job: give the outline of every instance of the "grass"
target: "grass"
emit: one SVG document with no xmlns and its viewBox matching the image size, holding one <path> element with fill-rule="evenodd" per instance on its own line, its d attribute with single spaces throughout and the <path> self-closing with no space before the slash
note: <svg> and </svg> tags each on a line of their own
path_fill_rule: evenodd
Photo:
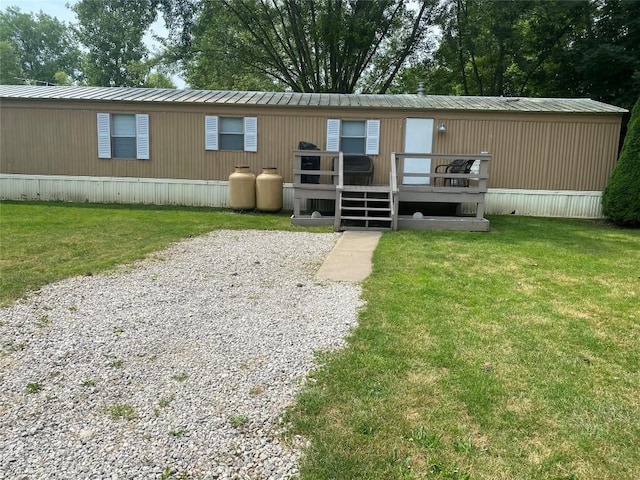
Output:
<svg viewBox="0 0 640 480">
<path fill-rule="evenodd" d="M 171 377 L 174 380 L 180 382 L 185 382 L 188 378 L 188 374 L 187 374 L 183 372 L 182 373 L 176 374 Z"/>
<path fill-rule="evenodd" d="M 241 414 L 234 414 L 229 417 L 229 420 L 231 424 L 234 428 L 239 428 L 246 425 L 250 419 L 246 416 Z"/>
<path fill-rule="evenodd" d="M 301 230 L 291 226 L 288 214 L 243 214 L 207 208 L 173 207 L 30 202 L 6 202 L 0 202 L 0 306 L 5 306 L 46 284 L 71 276 L 96 274 L 142 258 L 179 240 L 218 229 Z"/>
<path fill-rule="evenodd" d="M 301 467 L 301 479 L 640 479 L 640 321 L 640 231 L 615 229 L 601 222 L 510 217 L 495 217 L 489 234 L 405 231 L 383 236 L 374 256 L 374 271 L 363 287 L 367 304 L 345 350 L 318 356 L 323 367 L 315 371 L 289 415 L 295 430 L 311 440 Z M 4 202 L 0 204 L 0 302 L 7 304 L 47 283 L 72 275 L 97 273 L 140 258 L 179 239 L 221 228 L 252 228 L 293 230 L 286 215 L 250 215 L 201 209 Z M 108 410 L 113 418 L 134 419 L 136 414 L 128 405 L 117 405 Z M 229 419 L 237 428 L 247 423 L 249 418 L 239 415 Z M 176 374 L 175 381 L 186 381 L 186 374 Z"/>
<path fill-rule="evenodd" d="M 28 393 L 36 393 L 42 390 L 43 387 L 41 383 L 37 382 L 33 382 L 28 384 L 27 383 L 26 390 Z"/>
<path fill-rule="evenodd" d="M 640 478 L 640 262 L 640 231 L 615 229 L 601 222 L 511 217 L 495 217 L 489 234 L 405 231 L 384 235 L 375 253 L 373 273 L 363 285 L 367 304 L 345 350 L 318 358 L 324 366 L 314 373 L 289 415 L 295 431 L 311 439 L 301 470 L 301 479 L 605 479 Z"/>
<path fill-rule="evenodd" d="M 107 411 L 113 420 L 122 420 L 131 421 L 135 419 L 136 415 L 135 411 L 133 407 L 127 404 L 116 404 L 107 408 Z"/>
</svg>

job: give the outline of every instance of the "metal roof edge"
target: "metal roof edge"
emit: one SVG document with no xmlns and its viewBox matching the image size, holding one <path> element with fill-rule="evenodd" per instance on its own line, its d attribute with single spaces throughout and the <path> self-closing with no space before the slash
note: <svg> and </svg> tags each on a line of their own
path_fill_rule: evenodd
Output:
<svg viewBox="0 0 640 480">
<path fill-rule="evenodd" d="M 21 85 L 0 85 L 0 99 L 83 101 L 112 103 L 112 102 L 235 106 L 301 108 L 378 109 L 478 112 L 586 114 L 600 115 L 629 113 L 626 109 L 587 98 L 551 98 L 428 95 L 402 94 L 397 95 L 275 92 L 143 88 L 123 87 L 34 86 Z"/>
</svg>

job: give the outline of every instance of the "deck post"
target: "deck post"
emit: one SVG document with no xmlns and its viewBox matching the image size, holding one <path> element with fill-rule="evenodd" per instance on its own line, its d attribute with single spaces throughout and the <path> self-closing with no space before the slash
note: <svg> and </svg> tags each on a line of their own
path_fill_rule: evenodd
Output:
<svg viewBox="0 0 640 480">
<path fill-rule="evenodd" d="M 336 186 L 336 192 L 334 208 L 334 230 L 339 232 L 341 225 L 342 221 L 341 216 L 342 192 L 344 179 L 343 178 L 343 166 L 344 159 L 342 151 L 338 151 L 338 182 Z"/>
</svg>

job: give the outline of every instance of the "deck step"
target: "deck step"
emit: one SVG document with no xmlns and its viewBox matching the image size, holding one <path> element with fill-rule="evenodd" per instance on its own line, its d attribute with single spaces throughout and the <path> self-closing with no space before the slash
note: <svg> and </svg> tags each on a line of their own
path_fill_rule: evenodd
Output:
<svg viewBox="0 0 640 480">
<path fill-rule="evenodd" d="M 366 192 L 368 193 L 373 192 L 384 193 L 389 192 L 389 185 L 343 185 L 342 190 L 344 192 Z"/>
<path fill-rule="evenodd" d="M 343 220 L 365 221 L 392 221 L 391 217 L 382 217 L 360 216 L 346 216 L 345 215 L 341 216 L 342 221 Z"/>
<path fill-rule="evenodd" d="M 341 230 L 378 230 L 387 231 L 392 230 L 394 222 L 392 215 L 392 196 L 389 186 L 350 186 L 344 186 L 340 193 L 340 212 L 339 225 Z"/>
<path fill-rule="evenodd" d="M 361 210 L 371 212 L 388 212 L 391 210 L 388 208 L 371 207 L 357 206 L 349 206 L 343 205 L 341 210 Z"/>
<path fill-rule="evenodd" d="M 392 230 L 392 226 L 385 227 L 375 226 L 343 226 L 342 229 L 344 231 L 348 231 L 346 230 L 353 231 L 390 231 Z"/>
<path fill-rule="evenodd" d="M 349 197 L 343 196 L 343 201 L 364 202 L 364 201 L 371 202 L 389 202 L 389 198 L 365 198 Z"/>
</svg>

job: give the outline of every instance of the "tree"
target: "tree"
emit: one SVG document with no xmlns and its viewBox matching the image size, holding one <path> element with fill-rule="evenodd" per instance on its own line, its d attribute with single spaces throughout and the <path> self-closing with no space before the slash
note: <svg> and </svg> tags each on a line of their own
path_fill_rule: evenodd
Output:
<svg viewBox="0 0 640 480">
<path fill-rule="evenodd" d="M 589 0 L 551 2 L 542 0 L 503 1 L 497 0 L 446 0 L 438 20 L 442 30 L 442 38 L 433 58 L 414 68 L 419 75 L 409 71 L 400 76 L 400 86 L 415 88 L 410 79 L 422 77 L 427 83 L 427 90 L 434 93 L 474 95 L 536 96 L 546 80 L 546 67 L 555 53 L 566 48 L 573 33 L 583 25 L 590 6 Z"/>
<path fill-rule="evenodd" d="M 602 198 L 603 213 L 615 223 L 622 226 L 631 226 L 640 227 L 640 98 L 639 96 L 633 109 L 623 147 L 616 165 Z"/>
<path fill-rule="evenodd" d="M 175 83 L 166 75 L 160 72 L 150 72 L 146 77 L 144 84 L 144 87 L 149 88 L 160 88 L 175 89 L 176 87 Z"/>
<path fill-rule="evenodd" d="M 385 93 L 410 56 L 426 44 L 428 30 L 437 6 L 438 0 L 422 0 L 412 5 L 402 0 L 208 0 L 195 16 L 189 2 L 176 0 L 173 8 L 181 8 L 182 52 L 193 54 L 186 63 L 188 79 L 203 84 L 211 73 L 219 86 L 228 78 L 230 87 L 245 82 L 263 86 L 265 82 L 281 84 L 297 92 L 329 92 L 350 93 L 356 91 Z"/>
<path fill-rule="evenodd" d="M 543 91 L 550 96 L 570 96 L 587 97 L 626 108 L 631 110 L 640 92 L 640 2 L 633 0 L 599 0 L 594 2 L 587 27 L 576 32 L 566 49 L 553 56 L 553 66 L 550 73 L 547 77 Z"/>
<path fill-rule="evenodd" d="M 62 86 L 69 86 L 73 83 L 71 79 L 65 72 L 59 71 L 54 74 L 55 85 Z"/>
<path fill-rule="evenodd" d="M 0 84 L 20 84 L 24 83 L 24 76 L 17 53 L 12 43 L 5 41 L 0 41 Z"/>
<path fill-rule="evenodd" d="M 41 12 L 37 14 L 30 14 L 22 13 L 18 7 L 7 7 L 5 11 L 0 13 L 0 42 L 7 42 L 11 44 L 19 60 L 21 70 L 26 82 L 41 84 L 55 83 L 55 73 L 61 71 L 70 77 L 75 77 L 80 67 L 80 53 L 69 26 L 62 22 Z"/>
<path fill-rule="evenodd" d="M 207 2 L 198 22 L 194 25 L 193 38 L 190 48 L 191 55 L 187 55 L 185 63 L 186 80 L 191 87 L 216 90 L 234 90 L 265 91 L 284 90 L 285 85 L 275 80 L 263 72 L 258 71 L 243 62 L 241 58 L 233 53 L 225 35 L 229 25 L 234 21 L 234 14 L 229 10 L 220 10 L 214 11 L 214 2 Z"/>
<path fill-rule="evenodd" d="M 143 37 L 157 17 L 158 0 L 81 0 L 72 7 L 78 18 L 78 24 L 75 34 L 88 51 L 83 67 L 87 83 L 94 86 L 126 86 L 143 87 L 151 69 L 147 62 L 149 53 L 143 41 Z"/>
</svg>

